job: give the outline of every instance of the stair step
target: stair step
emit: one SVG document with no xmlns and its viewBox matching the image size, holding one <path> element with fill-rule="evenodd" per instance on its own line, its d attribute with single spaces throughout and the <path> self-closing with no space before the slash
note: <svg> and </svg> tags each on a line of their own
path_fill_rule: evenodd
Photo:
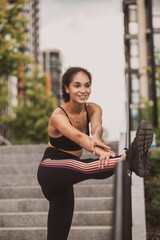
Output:
<svg viewBox="0 0 160 240">
<path fill-rule="evenodd" d="M 112 238 L 112 227 L 108 226 L 101 226 L 85 227 L 77 226 L 79 227 L 72 227 L 68 238 L 67 240 L 92 240 L 90 239 L 95 240 L 111 240 Z"/>
<path fill-rule="evenodd" d="M 5 153 L 6 154 L 2 154 L 0 158 L 0 165 L 9 164 L 23 164 L 30 163 L 28 164 L 35 163 L 40 163 L 41 159 L 42 159 L 43 155 L 42 153 L 31 153 L 23 154 L 25 153 L 17 154 L 18 153 L 13 154 Z"/>
<path fill-rule="evenodd" d="M 1 199 L 0 202 L 0 212 L 44 212 L 48 210 L 48 201 L 45 199 Z M 88 197 L 86 198 L 76 198 L 75 205 L 75 211 L 99 211 L 112 210 L 113 208 L 113 198 L 111 197 L 98 197 L 96 198 Z"/>
<path fill-rule="evenodd" d="M 6 164 L 0 165 L 0 173 L 1 177 L 3 175 L 16 175 L 21 174 L 26 175 L 31 174 L 35 175 L 37 174 L 38 164 L 39 163 L 32 163 L 28 164 L 30 163 L 22 164 L 14 164 L 10 163 L 12 164 Z"/>
<path fill-rule="evenodd" d="M 0 214 L 0 227 L 46 227 L 47 223 L 47 212 L 30 212 L 28 213 L 6 213 Z M 74 226 L 111 226 L 112 224 L 112 215 L 113 215 L 112 211 L 85 211 L 77 212 L 76 210 L 74 213 L 72 224 Z"/>
<path fill-rule="evenodd" d="M 3 175 L 5 176 L 0 175 L 0 186 L 39 186 L 37 179 L 36 174 L 30 174 L 26 175 Z M 106 179 L 101 179 L 103 180 L 97 179 L 92 179 L 83 181 L 77 184 L 83 185 L 87 185 L 87 186 L 91 184 L 99 185 L 100 184 L 113 184 L 114 182 L 114 176 L 113 176 Z"/>
<path fill-rule="evenodd" d="M 2 156 L 4 154 L 24 154 L 37 153 L 41 153 L 43 154 L 47 146 L 46 144 L 37 144 L 35 145 L 18 145 L 4 146 L 0 146 L 0 155 Z"/>
<path fill-rule="evenodd" d="M 103 240 L 111 240 L 112 232 L 112 227 L 108 226 L 95 226 L 91 227 L 79 226 L 77 227 L 72 227 L 68 238 L 67 240 L 91 240 L 89 239 L 96 240 L 98 239 Z M 32 240 L 30 239 L 38 240 L 42 240 L 46 239 L 47 233 L 46 228 L 38 227 L 29 228 L 25 228 L 21 227 L 23 228 L 0 228 L 0 239 L 7 240 L 11 240 L 9 239 L 16 240 Z"/>
<path fill-rule="evenodd" d="M 38 186 L 22 186 L 24 187 L 17 186 L 16 188 L 14 187 L 0 187 L 0 199 L 9 199 L 28 198 L 42 198 L 44 197 L 40 187 Z M 109 197 L 113 196 L 113 185 L 109 184 L 105 185 L 105 184 L 99 186 L 95 185 L 87 185 L 89 186 L 82 185 L 78 185 L 78 184 L 74 186 L 74 193 L 76 197 L 81 197 L 79 196 L 88 197 Z"/>
<path fill-rule="evenodd" d="M 42 240 L 46 239 L 47 231 L 47 215 L 49 204 L 43 195 L 37 180 L 37 169 L 47 145 L 43 144 L 38 145 L 4 146 L 0 146 L 0 239 L 7 240 L 32 240 L 30 239 L 38 240 Z M 113 211 L 113 200 L 114 176 L 109 178 L 100 180 L 96 179 L 86 180 L 74 185 L 75 199 L 75 209 L 70 233 L 67 240 L 95 240 L 99 239 L 104 240 L 111 240 Z M 82 158 L 96 158 L 92 154 L 84 150 Z"/>
<path fill-rule="evenodd" d="M 19 186 L 34 186 L 39 185 L 37 180 L 36 175 L 32 175 L 34 174 L 30 175 L 7 175 L 1 176 L 0 174 L 0 186 L 16 186 L 14 187 Z"/>
</svg>

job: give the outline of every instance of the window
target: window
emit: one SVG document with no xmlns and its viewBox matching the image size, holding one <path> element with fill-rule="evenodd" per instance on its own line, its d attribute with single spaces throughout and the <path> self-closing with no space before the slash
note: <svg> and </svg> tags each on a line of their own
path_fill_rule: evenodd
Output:
<svg viewBox="0 0 160 240">
<path fill-rule="evenodd" d="M 131 103 L 138 104 L 140 103 L 140 88 L 139 79 L 137 75 L 133 74 L 132 76 L 131 74 Z"/>
<path fill-rule="evenodd" d="M 134 108 L 132 109 L 131 110 L 131 128 L 132 130 L 136 130 L 139 124 L 139 110 Z"/>
</svg>

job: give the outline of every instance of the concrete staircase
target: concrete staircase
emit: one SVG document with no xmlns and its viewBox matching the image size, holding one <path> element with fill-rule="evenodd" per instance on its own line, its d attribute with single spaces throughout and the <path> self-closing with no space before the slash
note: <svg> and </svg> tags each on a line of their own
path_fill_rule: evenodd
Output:
<svg viewBox="0 0 160 240">
<path fill-rule="evenodd" d="M 25 146 L 1 146 L 0 149 L 0 240 L 46 240 L 46 231 L 47 219 L 48 201 L 44 198 L 37 181 L 36 174 L 38 166 L 45 148 L 45 145 L 29 145 Z M 110 240 L 112 231 L 112 219 L 113 197 L 113 184 L 114 178 L 113 177 L 103 180 L 88 180 L 75 185 L 75 210 L 71 229 L 68 240 L 90 240 L 88 239 L 97 240 Z M 91 157 L 88 153 L 84 152 L 83 157 Z"/>
</svg>

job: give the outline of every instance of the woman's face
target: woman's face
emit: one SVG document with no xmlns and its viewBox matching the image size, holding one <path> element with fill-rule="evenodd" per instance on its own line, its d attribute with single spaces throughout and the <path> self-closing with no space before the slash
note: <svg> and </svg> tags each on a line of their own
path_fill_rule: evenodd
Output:
<svg viewBox="0 0 160 240">
<path fill-rule="evenodd" d="M 66 91 L 69 95 L 70 96 L 70 100 L 74 101 L 78 103 L 85 103 L 89 97 L 91 92 L 91 84 L 89 79 L 87 75 L 83 72 L 79 72 L 75 75 L 74 75 L 73 79 L 70 84 L 68 88 L 66 86 Z"/>
</svg>

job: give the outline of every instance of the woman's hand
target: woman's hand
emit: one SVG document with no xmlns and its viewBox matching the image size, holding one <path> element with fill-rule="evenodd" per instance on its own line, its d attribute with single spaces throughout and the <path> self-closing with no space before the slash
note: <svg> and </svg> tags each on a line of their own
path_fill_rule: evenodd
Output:
<svg viewBox="0 0 160 240">
<path fill-rule="evenodd" d="M 110 152 L 111 150 L 111 148 L 103 143 L 101 139 L 100 138 L 95 135 L 97 134 L 94 134 L 91 139 L 91 144 L 90 142 L 92 152 L 95 153 L 95 147 L 97 146 L 104 149 L 105 151 Z"/>
<path fill-rule="evenodd" d="M 104 166 L 108 165 L 109 161 L 110 156 L 111 157 L 114 157 L 115 156 L 114 152 L 110 151 L 111 152 L 104 152 L 100 154 L 99 163 L 99 167 L 100 169 L 104 169 Z"/>
</svg>

